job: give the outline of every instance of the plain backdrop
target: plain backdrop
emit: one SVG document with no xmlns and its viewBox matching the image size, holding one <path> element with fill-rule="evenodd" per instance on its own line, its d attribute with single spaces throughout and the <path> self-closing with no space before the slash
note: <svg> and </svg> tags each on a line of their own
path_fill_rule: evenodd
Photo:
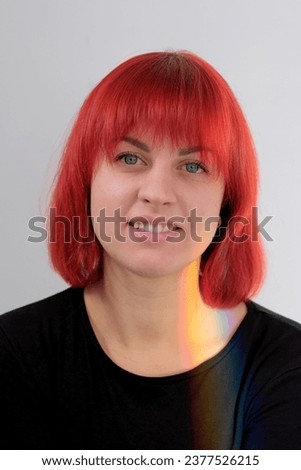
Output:
<svg viewBox="0 0 301 470">
<path fill-rule="evenodd" d="M 0 0 L 1 71 L 0 82 L 1 106 L 1 182 L 0 186 L 1 216 L 1 282 L 0 311 L 3 312 L 42 298 L 68 287 L 49 267 L 46 243 L 30 243 L 27 239 L 30 234 L 27 221 L 35 215 L 45 215 L 45 203 L 63 145 L 79 107 L 89 92 L 112 68 L 133 55 L 154 50 L 187 49 L 203 57 L 217 69 L 229 83 L 243 108 L 253 133 L 259 157 L 261 176 L 260 217 L 273 216 L 265 228 L 274 241 L 266 242 L 268 269 L 265 285 L 255 301 L 286 316 L 301 321 L 299 302 L 300 278 L 300 213 L 301 95 L 301 27 L 301 1 L 295 0 L 151 0 Z"/>
</svg>

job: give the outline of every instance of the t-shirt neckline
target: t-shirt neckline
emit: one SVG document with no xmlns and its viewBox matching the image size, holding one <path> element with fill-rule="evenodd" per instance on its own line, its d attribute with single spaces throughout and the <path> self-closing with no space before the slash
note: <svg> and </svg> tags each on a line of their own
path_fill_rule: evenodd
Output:
<svg viewBox="0 0 301 470">
<path fill-rule="evenodd" d="M 85 304 L 84 297 L 84 288 L 70 288 L 70 289 L 73 301 L 75 301 L 74 307 L 75 306 L 83 324 L 85 330 L 94 348 L 99 356 L 114 373 L 121 376 L 124 379 L 157 384 L 186 380 L 193 377 L 198 376 L 209 369 L 214 367 L 224 359 L 229 353 L 243 334 L 251 319 L 254 308 L 253 302 L 250 300 L 245 301 L 247 308 L 247 312 L 240 324 L 226 345 L 217 354 L 191 369 L 183 372 L 166 376 L 145 376 L 134 373 L 123 368 L 112 360 L 103 349 L 97 338 L 91 325 Z"/>
</svg>

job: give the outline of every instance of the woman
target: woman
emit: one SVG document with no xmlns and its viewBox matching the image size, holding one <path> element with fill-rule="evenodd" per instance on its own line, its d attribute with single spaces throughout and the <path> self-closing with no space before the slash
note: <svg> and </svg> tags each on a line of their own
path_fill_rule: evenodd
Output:
<svg viewBox="0 0 301 470">
<path fill-rule="evenodd" d="M 257 190 L 257 162 L 250 132 L 241 110 L 227 83 L 209 64 L 189 52 L 154 52 L 135 57 L 118 66 L 98 84 L 83 104 L 66 145 L 52 195 L 49 223 L 49 248 L 53 267 L 72 286 L 56 295 L 4 315 L 0 319 L 1 345 L 1 401 L 5 415 L 3 427 L 5 448 L 70 449 L 296 449 L 301 447 L 301 344 L 300 324 L 265 309 L 250 300 L 262 284 L 264 265 L 256 218 Z"/>
</svg>

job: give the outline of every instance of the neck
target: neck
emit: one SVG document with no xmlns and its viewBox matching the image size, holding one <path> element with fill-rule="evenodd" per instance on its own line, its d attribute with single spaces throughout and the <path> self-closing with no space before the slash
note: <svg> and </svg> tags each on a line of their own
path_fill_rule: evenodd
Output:
<svg viewBox="0 0 301 470">
<path fill-rule="evenodd" d="M 109 323 L 124 344 L 129 347 L 133 343 L 137 346 L 137 341 L 145 344 L 145 339 L 154 343 L 167 340 L 176 342 L 186 336 L 190 340 L 200 319 L 200 313 L 208 312 L 208 307 L 203 303 L 199 290 L 199 263 L 195 261 L 180 272 L 160 278 L 146 278 L 129 271 L 122 270 L 113 263 L 104 266 L 104 273 L 103 280 L 93 288 L 102 307 L 103 311 L 109 312 L 110 319 Z"/>
<path fill-rule="evenodd" d="M 179 371 L 187 370 L 218 353 L 230 338 L 245 314 L 245 304 L 230 310 L 215 310 L 204 303 L 199 291 L 199 261 L 194 261 L 182 271 L 171 275 L 159 278 L 147 278 L 122 269 L 113 262 L 104 265 L 104 275 L 102 281 L 84 290 L 85 302 L 92 327 L 101 345 L 111 358 L 121 365 L 130 370 L 148 374 L 157 374 L 159 370 L 164 374 Z M 138 362 L 147 355 L 150 365 L 147 369 Z"/>
</svg>

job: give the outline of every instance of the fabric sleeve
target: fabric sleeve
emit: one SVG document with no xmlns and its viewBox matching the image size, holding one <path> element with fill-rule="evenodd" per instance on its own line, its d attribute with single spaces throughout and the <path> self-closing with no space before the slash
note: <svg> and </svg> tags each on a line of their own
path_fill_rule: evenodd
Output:
<svg viewBox="0 0 301 470">
<path fill-rule="evenodd" d="M 301 450 L 301 366 L 283 373 L 271 381 L 262 388 L 251 401 L 246 414 L 245 430 L 241 449 L 256 450 L 264 449 L 269 450 Z"/>
<path fill-rule="evenodd" d="M 0 327 L 0 396 L 1 420 L 0 435 L 1 449 L 6 450 L 12 450 L 41 449 L 45 448 L 45 442 L 49 444 L 48 449 L 55 445 L 51 422 L 52 418 L 51 410 L 47 408 L 47 400 L 43 399 L 36 385 L 36 379 L 31 371 L 27 370 L 25 364 L 12 343 Z"/>
</svg>

